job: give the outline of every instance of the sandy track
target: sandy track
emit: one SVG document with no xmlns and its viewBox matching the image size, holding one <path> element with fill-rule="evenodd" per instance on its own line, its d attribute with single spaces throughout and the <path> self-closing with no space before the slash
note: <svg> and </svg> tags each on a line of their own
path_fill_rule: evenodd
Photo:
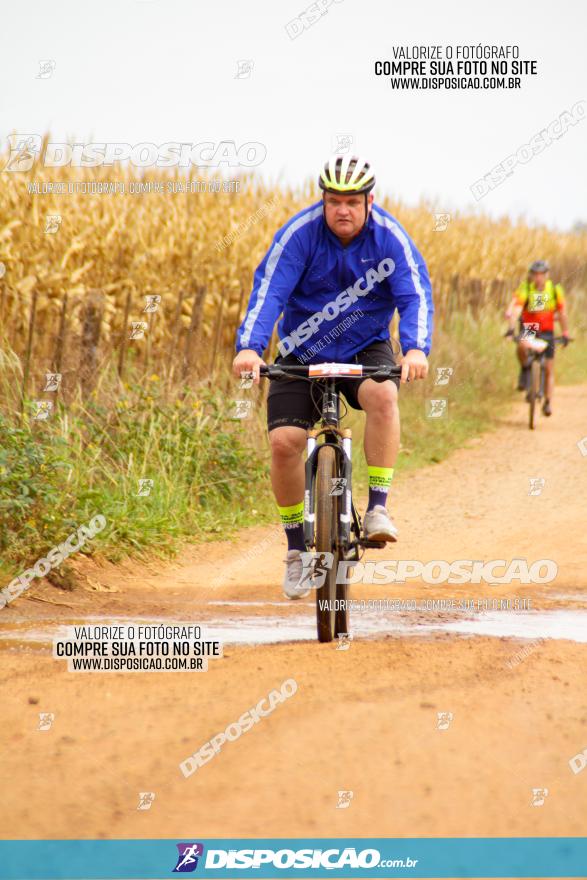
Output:
<svg viewBox="0 0 587 880">
<path fill-rule="evenodd" d="M 224 660 L 212 662 L 206 674 L 71 674 L 45 654 L 2 649 L 0 661 L 5 749 L 0 766 L 3 838 L 314 836 L 493 836 L 582 835 L 587 834 L 587 771 L 573 775 L 567 761 L 587 746 L 587 651 L 584 645 L 562 640 L 540 641 L 513 670 L 506 665 L 523 643 L 505 638 L 464 638 L 445 633 L 398 638 L 383 630 L 379 637 L 354 641 L 347 652 L 310 642 L 226 647 Z M 401 531 L 401 544 L 384 558 L 435 559 L 551 558 L 560 570 L 553 585 L 518 587 L 397 585 L 355 587 L 357 597 L 532 596 L 534 609 L 579 608 L 587 598 L 587 461 L 575 445 L 587 432 L 587 387 L 559 389 L 556 415 L 531 436 L 525 426 L 525 408 L 519 403 L 497 429 L 438 465 L 396 480 L 391 506 Z M 257 527 L 238 540 L 189 548 L 175 564 L 146 566 L 82 564 L 90 589 L 67 594 L 35 586 L 34 595 L 70 605 L 66 607 L 21 599 L 3 611 L 2 622 L 28 626 L 105 614 L 115 617 L 158 616 L 198 622 L 211 616 L 237 619 L 244 609 L 208 605 L 208 601 L 278 600 L 283 542 L 275 528 Z M 289 677 L 298 681 L 298 693 L 187 780 L 180 773 L 177 764 Z M 310 606 L 270 607 L 277 627 L 311 612 Z M 137 811 L 138 791 L 156 792 L 150 811 Z M 56 713 L 51 731 L 37 731 L 39 711 Z M 543 807 L 531 807 L 532 788 L 550 789 Z M 338 789 L 355 793 L 349 809 L 336 809 Z M 546 479 L 542 496 L 528 496 L 530 477 Z M 436 728 L 439 711 L 454 713 L 448 731 Z M 258 545 L 265 549 L 252 561 L 244 562 L 244 552 Z M 267 614 L 267 606 L 254 606 L 246 614 Z"/>
</svg>

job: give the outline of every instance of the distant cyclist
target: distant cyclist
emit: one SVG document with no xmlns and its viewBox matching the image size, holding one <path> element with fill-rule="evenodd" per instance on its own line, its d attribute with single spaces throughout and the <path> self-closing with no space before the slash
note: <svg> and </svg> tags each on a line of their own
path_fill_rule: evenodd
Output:
<svg viewBox="0 0 587 880">
<path fill-rule="evenodd" d="M 366 365 L 395 364 L 388 328 L 396 308 L 400 316 L 399 334 L 403 352 L 401 381 L 426 378 L 433 314 L 430 279 L 424 260 L 399 222 L 373 201 L 374 173 L 368 162 L 356 156 L 333 156 L 323 167 L 318 181 L 323 199 L 297 213 L 276 233 L 271 247 L 256 270 L 248 310 L 237 334 L 234 374 L 252 370 L 257 384 L 262 357 L 280 315 L 278 328 L 280 356 L 275 359 L 285 364 L 335 362 L 358 363 Z M 267 414 L 271 453 L 272 485 L 288 544 L 283 590 L 288 598 L 302 598 L 310 589 L 300 584 L 303 574 L 301 554 L 305 549 L 303 530 L 304 469 L 303 458 L 307 430 L 321 417 L 308 382 L 300 377 L 272 381 L 268 397 Z M 396 541 L 397 530 L 385 509 L 399 444 L 398 384 L 390 379 L 336 380 L 350 407 L 366 411 L 364 446 L 369 478 L 369 499 L 364 521 L 365 536 L 373 540 Z"/>
<path fill-rule="evenodd" d="M 538 337 L 549 342 L 546 352 L 546 380 L 543 413 L 549 417 L 552 413 L 551 405 L 554 389 L 554 321 L 556 316 L 560 323 L 565 347 L 568 343 L 569 335 L 564 290 L 560 284 L 554 284 L 549 277 L 549 264 L 543 260 L 537 260 L 530 265 L 527 278 L 515 292 L 506 314 L 509 321 L 508 335 L 513 335 L 516 323 L 519 317 L 521 329 L 526 325 L 525 330 Z M 528 348 L 523 338 L 518 343 L 517 354 L 521 367 L 518 383 L 518 390 L 528 390 L 529 384 Z"/>
</svg>

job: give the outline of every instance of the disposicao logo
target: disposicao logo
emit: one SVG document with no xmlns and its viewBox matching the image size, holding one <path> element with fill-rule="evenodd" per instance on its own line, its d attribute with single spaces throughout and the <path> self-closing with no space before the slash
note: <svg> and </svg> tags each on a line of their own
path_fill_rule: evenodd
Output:
<svg viewBox="0 0 587 880">
<path fill-rule="evenodd" d="M 189 872 L 193 872 L 197 867 L 199 858 L 203 855 L 204 847 L 202 843 L 177 843 L 178 855 L 177 863 L 173 871 L 178 873 Z"/>
</svg>

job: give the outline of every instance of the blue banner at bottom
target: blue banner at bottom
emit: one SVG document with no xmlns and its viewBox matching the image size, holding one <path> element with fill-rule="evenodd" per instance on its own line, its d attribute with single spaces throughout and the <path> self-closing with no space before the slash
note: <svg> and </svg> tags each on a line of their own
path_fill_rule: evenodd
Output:
<svg viewBox="0 0 587 880">
<path fill-rule="evenodd" d="M 179 840 L 136 840 L 0 841 L 0 880 L 161 880 L 183 874 L 198 878 L 306 878 L 466 878 L 587 877 L 587 838 L 464 838 L 248 839 L 185 839 Z"/>
</svg>

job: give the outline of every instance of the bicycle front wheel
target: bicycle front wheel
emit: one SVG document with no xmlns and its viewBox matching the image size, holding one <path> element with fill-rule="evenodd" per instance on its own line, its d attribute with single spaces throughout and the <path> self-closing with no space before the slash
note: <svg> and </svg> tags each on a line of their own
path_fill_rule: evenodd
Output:
<svg viewBox="0 0 587 880">
<path fill-rule="evenodd" d="M 319 642 L 331 642 L 336 634 L 336 608 L 337 588 L 336 581 L 338 565 L 337 539 L 338 517 L 338 497 L 331 494 L 337 474 L 336 452 L 332 446 L 325 445 L 319 449 L 316 479 L 316 523 L 315 544 L 317 553 L 332 553 L 332 565 L 328 567 L 324 583 L 316 592 L 317 633 Z"/>
<path fill-rule="evenodd" d="M 534 430 L 536 422 L 537 402 L 539 398 L 540 388 L 540 365 L 539 360 L 535 359 L 532 361 L 531 368 L 529 394 L 529 429 Z"/>
</svg>

